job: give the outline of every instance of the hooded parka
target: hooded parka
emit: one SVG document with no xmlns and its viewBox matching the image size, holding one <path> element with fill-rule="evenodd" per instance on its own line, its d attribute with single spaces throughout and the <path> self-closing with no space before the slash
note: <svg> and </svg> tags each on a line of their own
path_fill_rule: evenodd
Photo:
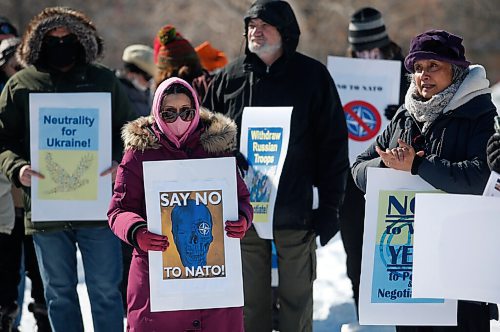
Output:
<svg viewBox="0 0 500 332">
<path fill-rule="evenodd" d="M 293 106 L 289 143 L 287 153 L 279 183 L 273 218 L 274 229 L 315 229 L 326 243 L 338 230 L 338 209 L 343 196 L 349 164 L 347 152 L 347 132 L 343 110 L 335 85 L 326 67 L 317 61 L 296 51 L 300 33 L 298 24 L 290 5 L 284 1 L 257 1 L 251 7 L 244 18 L 246 35 L 250 19 L 257 17 L 277 28 L 282 38 L 283 55 L 269 67 L 246 47 L 245 55 L 234 61 L 215 77 L 204 100 L 204 105 L 235 120 L 240 128 L 243 110 L 247 106 Z M 319 187 L 319 208 L 314 217 L 312 212 L 313 186 Z"/>
<path fill-rule="evenodd" d="M 18 72 L 9 80 L 0 97 L 0 171 L 5 174 L 14 185 L 21 187 L 19 180 L 19 171 L 25 165 L 30 164 L 30 134 L 29 111 L 29 94 L 34 93 L 68 93 L 91 92 L 107 92 L 111 94 L 112 119 L 111 137 L 112 141 L 112 159 L 120 161 L 123 149 L 120 136 L 121 128 L 126 122 L 136 118 L 129 104 L 128 99 L 113 72 L 101 65 L 94 63 L 102 52 L 102 41 L 91 22 L 79 13 L 68 8 L 56 7 L 44 11 L 35 18 L 28 27 L 17 52 L 18 61 L 27 67 Z M 65 73 L 46 67 L 41 60 L 41 53 L 42 41 L 47 32 L 59 26 L 64 26 L 70 29 L 77 37 L 83 48 L 84 57 L 71 69 Z M 30 234 L 37 231 L 55 231 L 83 227 L 104 227 L 107 221 L 47 222 L 31 223 L 31 203 L 29 187 L 22 187 L 24 193 L 25 209 L 27 213 L 26 224 L 26 232 Z"/>
<path fill-rule="evenodd" d="M 110 227 L 119 238 L 135 247 L 130 269 L 127 300 L 128 306 L 128 331 L 202 331 L 206 332 L 243 331 L 243 307 L 163 312 L 150 312 L 148 255 L 138 247 L 133 236 L 138 227 L 146 225 L 146 210 L 143 177 L 143 161 L 197 159 L 229 156 L 235 148 L 236 126 L 234 122 L 221 114 L 215 114 L 202 109 L 198 126 L 194 130 L 178 148 L 161 131 L 155 121 L 154 116 L 142 117 L 126 125 L 122 133 L 125 144 L 125 153 L 117 173 L 114 192 L 108 213 Z M 248 191 L 241 177 L 237 174 L 238 209 L 239 214 L 245 216 L 250 227 L 253 214 Z M 162 95 L 157 90 L 156 95 Z"/>
</svg>

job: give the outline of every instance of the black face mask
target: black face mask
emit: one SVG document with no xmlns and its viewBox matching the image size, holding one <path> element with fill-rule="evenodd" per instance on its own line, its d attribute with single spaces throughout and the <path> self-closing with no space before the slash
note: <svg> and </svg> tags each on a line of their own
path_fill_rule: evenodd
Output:
<svg viewBox="0 0 500 332">
<path fill-rule="evenodd" d="M 41 48 L 41 60 L 47 65 L 54 68 L 64 68 L 76 63 L 81 52 L 81 47 L 75 35 L 71 34 L 61 38 L 52 36 L 45 37 Z"/>
</svg>

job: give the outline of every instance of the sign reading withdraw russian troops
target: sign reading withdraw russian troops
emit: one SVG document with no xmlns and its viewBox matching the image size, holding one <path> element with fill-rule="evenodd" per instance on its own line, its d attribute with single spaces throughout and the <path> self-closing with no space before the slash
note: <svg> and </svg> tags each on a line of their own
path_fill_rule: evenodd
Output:
<svg viewBox="0 0 500 332">
<path fill-rule="evenodd" d="M 33 169 L 44 175 L 44 179 L 32 177 L 32 218 L 33 222 L 42 221 L 71 220 L 106 220 L 106 213 L 111 195 L 111 175 L 103 177 L 98 175 L 111 165 L 111 98 L 109 93 L 32 93 L 30 97 L 30 111 L 31 165 Z"/>
<path fill-rule="evenodd" d="M 434 299 L 412 298 L 413 250 L 414 219 L 415 213 L 415 194 L 421 192 L 437 192 L 437 190 L 418 176 L 414 176 L 407 172 L 378 168 L 368 168 L 368 179 L 366 197 L 365 225 L 363 243 L 363 255 L 360 292 L 359 320 L 361 325 L 456 325 L 456 316 L 457 302 L 440 299 Z"/>
<path fill-rule="evenodd" d="M 240 151 L 247 159 L 249 166 L 244 178 L 250 193 L 250 200 L 254 210 L 253 224 L 259 236 L 264 239 L 273 239 L 273 221 L 274 207 L 280 178 L 287 150 L 290 133 L 290 123 L 292 107 L 246 107 L 243 111 L 240 142 Z"/>
<path fill-rule="evenodd" d="M 211 158 L 207 159 L 144 162 L 143 166 L 148 228 L 151 232 L 168 236 L 169 248 L 165 252 L 149 251 L 149 271 L 151 312 L 164 311 L 234 307 L 243 306 L 243 294 L 241 260 L 239 239 L 227 237 L 224 228 L 225 220 L 238 220 L 238 209 L 236 181 L 236 164 L 234 158 Z"/>
</svg>

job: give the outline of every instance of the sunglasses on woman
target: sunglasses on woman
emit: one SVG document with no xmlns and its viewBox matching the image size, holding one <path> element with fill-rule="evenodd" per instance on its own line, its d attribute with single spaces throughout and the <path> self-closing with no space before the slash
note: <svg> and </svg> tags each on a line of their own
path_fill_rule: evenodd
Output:
<svg viewBox="0 0 500 332">
<path fill-rule="evenodd" d="M 195 110 L 194 108 L 185 106 L 179 109 L 172 107 L 161 108 L 160 115 L 163 120 L 168 123 L 171 123 L 176 121 L 179 116 L 183 121 L 187 122 L 193 120 L 195 114 Z"/>
</svg>

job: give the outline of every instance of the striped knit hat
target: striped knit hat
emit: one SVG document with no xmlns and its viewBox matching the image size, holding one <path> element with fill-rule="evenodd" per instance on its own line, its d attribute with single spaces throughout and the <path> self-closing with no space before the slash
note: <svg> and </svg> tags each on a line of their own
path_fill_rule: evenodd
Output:
<svg viewBox="0 0 500 332">
<path fill-rule="evenodd" d="M 361 51 L 384 47 L 390 44 L 390 42 L 381 13 L 376 9 L 369 7 L 364 7 L 355 12 L 351 17 L 348 34 L 348 40 L 351 46 L 354 51 Z"/>
</svg>

